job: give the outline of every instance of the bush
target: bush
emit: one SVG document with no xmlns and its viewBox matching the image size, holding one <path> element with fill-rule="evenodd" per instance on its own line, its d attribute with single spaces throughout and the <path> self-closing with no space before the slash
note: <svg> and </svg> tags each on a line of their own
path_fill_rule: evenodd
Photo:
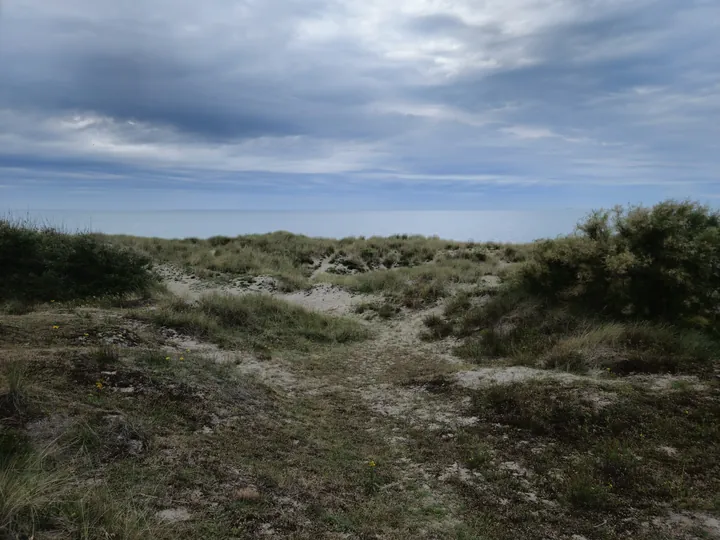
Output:
<svg viewBox="0 0 720 540">
<path fill-rule="evenodd" d="M 96 296 L 122 296 L 130 293 L 147 292 L 154 281 L 149 268 L 151 260 L 133 251 L 112 245 L 91 234 L 67 234 L 51 228 L 39 228 L 0 220 L 0 300 L 40 301 L 81 299 Z"/>
<path fill-rule="evenodd" d="M 506 358 L 517 364 L 581 371 L 606 367 L 615 374 L 692 372 L 710 374 L 717 353 L 718 309 L 720 289 L 720 215 L 694 203 L 669 201 L 650 208 L 615 209 L 611 212 L 594 212 L 571 236 L 537 243 L 527 262 L 483 305 L 474 306 L 462 297 L 447 306 L 444 315 L 453 326 L 455 335 L 466 340 L 455 352 L 463 357 L 480 362 L 488 358 Z"/>
<path fill-rule="evenodd" d="M 529 263 L 520 271 L 519 278 L 523 286 L 532 293 L 561 301 L 568 301 L 596 311 L 612 315 L 664 320 L 675 323 L 694 317 L 715 319 L 720 298 L 720 214 L 696 203 L 667 201 L 650 208 L 638 207 L 595 212 L 579 225 L 575 234 L 565 238 L 540 242 L 536 245 Z"/>
</svg>

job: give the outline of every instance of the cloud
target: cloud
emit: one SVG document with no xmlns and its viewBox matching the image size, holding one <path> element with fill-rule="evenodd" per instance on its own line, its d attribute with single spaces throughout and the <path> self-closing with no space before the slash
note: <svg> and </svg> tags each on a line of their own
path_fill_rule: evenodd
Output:
<svg viewBox="0 0 720 540">
<path fill-rule="evenodd" d="M 546 185 L 645 186 L 685 185 L 689 194 L 717 180 L 720 159 L 715 148 L 720 122 L 720 70 L 715 59 L 720 40 L 712 24 L 720 15 L 720 4 L 710 0 L 661 0 L 576 2 L 572 0 L 365 0 L 259 0 L 229 1 L 151 0 L 130 6 L 109 0 L 26 1 L 4 3 L 0 19 L 0 185 L 45 183 L 61 190 L 70 186 L 119 190 L 147 183 L 171 188 L 185 184 L 254 186 L 268 190 L 278 184 L 298 190 L 312 184 L 339 191 L 342 184 L 364 185 L 370 191 L 381 183 L 420 184 Z"/>
</svg>

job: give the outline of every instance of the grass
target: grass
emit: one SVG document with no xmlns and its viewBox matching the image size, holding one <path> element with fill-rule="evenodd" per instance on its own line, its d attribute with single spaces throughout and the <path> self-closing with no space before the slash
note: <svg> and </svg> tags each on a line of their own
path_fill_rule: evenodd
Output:
<svg viewBox="0 0 720 540">
<path fill-rule="evenodd" d="M 16 487 L 57 479 L 46 497 L 41 489 L 31 490 L 24 503 L 19 494 L 11 497 L 19 511 L 13 513 L 12 522 L 0 535 L 72 538 L 255 538 L 262 534 L 262 526 L 269 522 L 278 534 L 287 537 L 318 537 L 342 530 L 360 536 L 401 531 L 416 534 L 438 518 L 428 505 L 413 500 L 414 496 L 388 488 L 402 479 L 392 464 L 392 451 L 381 434 L 369 432 L 373 414 L 350 395 L 315 396 L 301 393 L 294 397 L 266 387 L 230 364 L 219 364 L 187 352 L 184 361 L 154 344 L 113 349 L 111 368 L 96 359 L 101 347 L 77 341 L 76 336 L 93 335 L 105 313 L 94 309 L 89 317 L 69 317 L 60 322 L 63 335 L 55 336 L 54 347 L 34 351 L 25 347 L 11 348 L 12 355 L 24 358 L 30 380 L 43 382 L 32 395 L 42 415 L 33 423 L 20 422 L 0 441 L 4 457 L 11 446 L 24 454 L 55 440 L 58 445 L 40 469 L 14 466 L 11 470 L 17 480 L 34 474 L 33 481 L 15 482 Z M 37 312 L 13 320 L 13 324 L 47 327 L 58 319 L 54 312 Z M 159 510 L 186 508 L 193 518 L 188 522 L 162 523 L 154 516 Z M 281 339 L 294 344 L 298 331 L 317 339 L 316 330 L 307 321 Z M 321 322 L 322 343 L 343 339 Z M 279 325 L 292 324 L 282 304 Z M 287 353 L 295 357 L 308 354 L 293 346 Z M 227 324 L 238 322 L 237 316 L 222 315 Z M 317 351 L 332 359 L 332 346 Z M 374 458 L 378 467 L 371 472 L 367 461 Z M 104 387 L 98 391 L 93 384 L 102 377 Z M 221 308 L 237 313 L 237 304 Z M 273 312 L 265 303 L 260 310 Z M 305 314 L 293 311 L 292 318 Z M 109 327 L 99 332 L 108 336 Z M 27 439 L 29 447 L 18 444 Z"/>
<path fill-rule="evenodd" d="M 437 315 L 429 315 L 422 321 L 427 328 L 427 332 L 422 335 L 422 339 L 429 340 L 443 339 L 449 336 L 453 333 L 453 325 L 443 318 Z"/>
<path fill-rule="evenodd" d="M 610 368 L 616 374 L 643 373 L 686 373 L 711 374 L 719 346 L 713 336 L 696 329 L 657 322 L 628 319 L 623 321 L 608 319 L 570 306 L 554 305 L 517 290 L 510 284 L 482 304 L 473 305 L 469 296 L 460 296 L 451 300 L 446 306 L 443 319 L 428 320 L 429 336 L 434 336 L 433 328 L 443 328 L 443 338 L 451 327 L 453 335 L 464 339 L 464 343 L 456 351 L 459 356 L 480 363 L 502 358 L 516 364 L 578 372 Z"/>
<path fill-rule="evenodd" d="M 155 279 L 149 271 L 150 259 L 131 250 L 112 245 L 89 233 L 70 234 L 55 229 L 38 227 L 33 224 L 0 220 L 0 249 L 6 260 L 0 267 L 0 300 L 16 302 L 10 306 L 16 313 L 22 310 L 19 303 L 30 305 L 35 302 L 83 299 L 99 296 L 120 296 L 142 293 L 150 289 Z"/>
<path fill-rule="evenodd" d="M 388 303 L 412 309 L 416 309 L 430 306 L 449 295 L 453 286 L 460 284 L 478 284 L 483 276 L 492 274 L 498 263 L 491 259 L 480 263 L 472 262 L 466 259 L 446 259 L 430 264 L 425 264 L 413 267 L 404 267 L 386 270 L 376 270 L 364 273 L 346 276 L 330 275 L 322 276 L 322 279 L 357 293 L 366 294 L 383 294 Z"/>
<path fill-rule="evenodd" d="M 108 538 L 119 538 L 130 540 L 161 537 L 156 525 L 150 523 L 144 512 L 136 510 L 129 502 L 120 503 L 105 489 L 93 489 L 92 494 L 84 494 L 75 488 L 70 470 L 53 470 L 49 454 L 29 453 L 4 462 L 0 466 L 0 534 L 8 538 L 28 538 L 50 530 L 64 538 L 76 538 L 86 540 Z"/>
<path fill-rule="evenodd" d="M 118 347 L 112 345 L 104 344 L 91 351 L 90 355 L 93 360 L 99 364 L 104 366 L 107 365 L 111 365 L 118 362 L 119 358 L 119 351 Z"/>
<path fill-rule="evenodd" d="M 30 454 L 18 456 L 8 460 L 3 460 L 0 467 L 0 533 L 9 537 L 22 537 L 23 533 L 32 533 L 37 522 L 47 514 L 49 507 L 63 496 L 63 491 L 67 486 L 67 479 L 61 474 L 48 471 L 45 462 L 47 456 L 40 454 L 34 455 Z"/>
<path fill-rule="evenodd" d="M 169 300 L 155 311 L 143 314 L 157 324 L 186 332 L 194 336 L 205 338 L 215 342 L 224 347 L 243 346 L 261 350 L 278 349 L 293 349 L 306 350 L 312 345 L 347 343 L 368 338 L 368 331 L 359 322 L 314 312 L 268 295 L 250 294 L 241 296 L 223 295 L 210 295 L 202 297 L 196 306 L 180 300 Z"/>
<path fill-rule="evenodd" d="M 27 369 L 26 365 L 20 361 L 13 360 L 11 361 L 5 361 L 2 367 L 2 379 L 4 382 L 4 390 L 0 392 L 0 419 L 16 417 L 22 417 L 27 413 L 29 399 Z"/>
<path fill-rule="evenodd" d="M 174 264 L 202 278 L 227 278 L 233 276 L 271 276 L 277 279 L 282 290 L 290 291 L 307 287 L 310 283 L 309 278 L 324 259 L 331 264 L 327 272 L 333 276 L 325 276 L 324 280 L 333 281 L 349 273 L 363 274 L 393 269 L 411 268 L 436 263 L 446 269 L 441 271 L 449 281 L 457 281 L 463 274 L 467 280 L 478 273 L 472 269 L 479 263 L 488 263 L 493 266 L 495 260 L 504 258 L 511 261 L 524 260 L 529 249 L 529 245 L 484 244 L 448 241 L 433 237 L 398 235 L 387 237 L 351 237 L 340 239 L 314 238 L 283 232 L 265 234 L 203 239 L 191 238 L 176 240 L 122 236 L 101 237 L 116 245 L 130 248 L 151 258 L 156 262 Z M 361 289 L 378 291 L 387 289 L 395 277 L 385 278 L 376 275 L 368 279 L 379 283 L 360 285 Z"/>
</svg>

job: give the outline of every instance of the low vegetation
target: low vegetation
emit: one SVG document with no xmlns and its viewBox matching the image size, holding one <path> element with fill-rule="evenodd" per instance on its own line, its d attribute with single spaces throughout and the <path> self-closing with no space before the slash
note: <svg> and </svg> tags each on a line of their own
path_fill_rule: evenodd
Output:
<svg viewBox="0 0 720 540">
<path fill-rule="evenodd" d="M 430 306 L 451 294 L 453 287 L 464 284 L 474 286 L 481 282 L 484 276 L 492 275 L 499 263 L 489 254 L 481 263 L 462 258 L 443 258 L 431 264 L 374 271 L 343 276 L 328 275 L 322 279 L 354 292 L 362 294 L 382 294 L 389 303 L 402 307 L 414 309 Z"/>
<path fill-rule="evenodd" d="M 346 343 L 368 338 L 368 331 L 356 321 L 313 312 L 268 295 L 254 294 L 240 296 L 212 294 L 202 297 L 196 305 L 173 297 L 153 311 L 137 313 L 139 317 L 146 318 L 162 326 L 176 329 L 197 337 L 207 339 L 225 347 L 242 347 L 268 351 L 277 348 L 305 350 L 312 345 Z"/>
<path fill-rule="evenodd" d="M 202 278 L 228 279 L 238 277 L 270 276 L 277 279 L 282 290 L 289 291 L 309 287 L 309 277 L 322 269 L 329 275 L 324 278 L 332 282 L 344 283 L 339 276 L 379 272 L 368 280 L 377 282 L 373 288 L 377 291 L 382 289 L 380 276 L 384 270 L 413 268 L 433 262 L 445 262 L 443 273 L 452 280 L 463 274 L 468 279 L 480 272 L 470 263 L 485 262 L 492 268 L 499 256 L 513 263 L 525 259 L 528 249 L 528 245 L 482 244 L 456 242 L 418 236 L 398 235 L 387 237 L 347 237 L 339 240 L 309 237 L 283 232 L 231 237 L 218 236 L 207 239 L 192 238 L 176 240 L 122 236 L 102 237 L 117 245 L 131 248 L 157 262 L 175 265 Z M 388 285 L 395 277 L 385 281 Z M 358 288 L 368 289 L 367 285 Z"/>
<path fill-rule="evenodd" d="M 588 538 L 639 538 L 648 540 L 660 538 L 713 538 L 713 529 L 704 527 L 704 519 L 698 519 L 690 532 L 663 513 L 670 507 L 676 516 L 711 515 L 719 511 L 720 411 L 717 389 L 669 388 L 661 392 L 643 386 L 617 383 L 592 384 L 551 381 L 528 381 L 509 384 L 498 384 L 466 392 L 475 425 L 459 429 L 451 439 L 440 439 L 417 429 L 412 440 L 420 459 L 439 462 L 455 472 L 451 481 L 472 507 L 476 508 L 488 538 L 552 538 L 560 531 Z"/>
<path fill-rule="evenodd" d="M 6 309 L 18 312 L 27 303 L 85 299 L 97 296 L 124 296 L 132 294 L 145 294 L 151 289 L 154 279 L 149 269 L 150 259 L 131 250 L 112 245 L 93 234 L 70 234 L 51 228 L 41 228 L 30 224 L 0 220 L 0 250 L 3 262 L 0 266 L 0 301 L 12 301 Z"/>
</svg>

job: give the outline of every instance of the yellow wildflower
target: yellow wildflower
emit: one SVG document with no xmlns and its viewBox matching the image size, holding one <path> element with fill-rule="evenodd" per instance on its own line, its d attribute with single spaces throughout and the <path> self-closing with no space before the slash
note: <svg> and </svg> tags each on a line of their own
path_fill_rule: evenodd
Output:
<svg viewBox="0 0 720 540">
<path fill-rule="evenodd" d="M 368 464 L 369 466 L 369 467 L 373 468 L 376 467 L 376 464 L 374 460 L 370 460 Z"/>
<path fill-rule="evenodd" d="M 166 356 L 165 360 L 169 361 L 171 359 L 170 356 Z"/>
<path fill-rule="evenodd" d="M 54 325 L 53 324 L 52 329 L 58 330 L 56 329 L 59 329 L 59 325 Z"/>
<path fill-rule="evenodd" d="M 95 385 L 98 390 L 102 390 L 103 386 L 103 385 L 102 381 L 97 381 L 95 384 Z"/>
<path fill-rule="evenodd" d="M 181 355 L 179 358 L 180 361 L 183 361 L 184 359 L 183 355 L 182 357 Z"/>
</svg>

